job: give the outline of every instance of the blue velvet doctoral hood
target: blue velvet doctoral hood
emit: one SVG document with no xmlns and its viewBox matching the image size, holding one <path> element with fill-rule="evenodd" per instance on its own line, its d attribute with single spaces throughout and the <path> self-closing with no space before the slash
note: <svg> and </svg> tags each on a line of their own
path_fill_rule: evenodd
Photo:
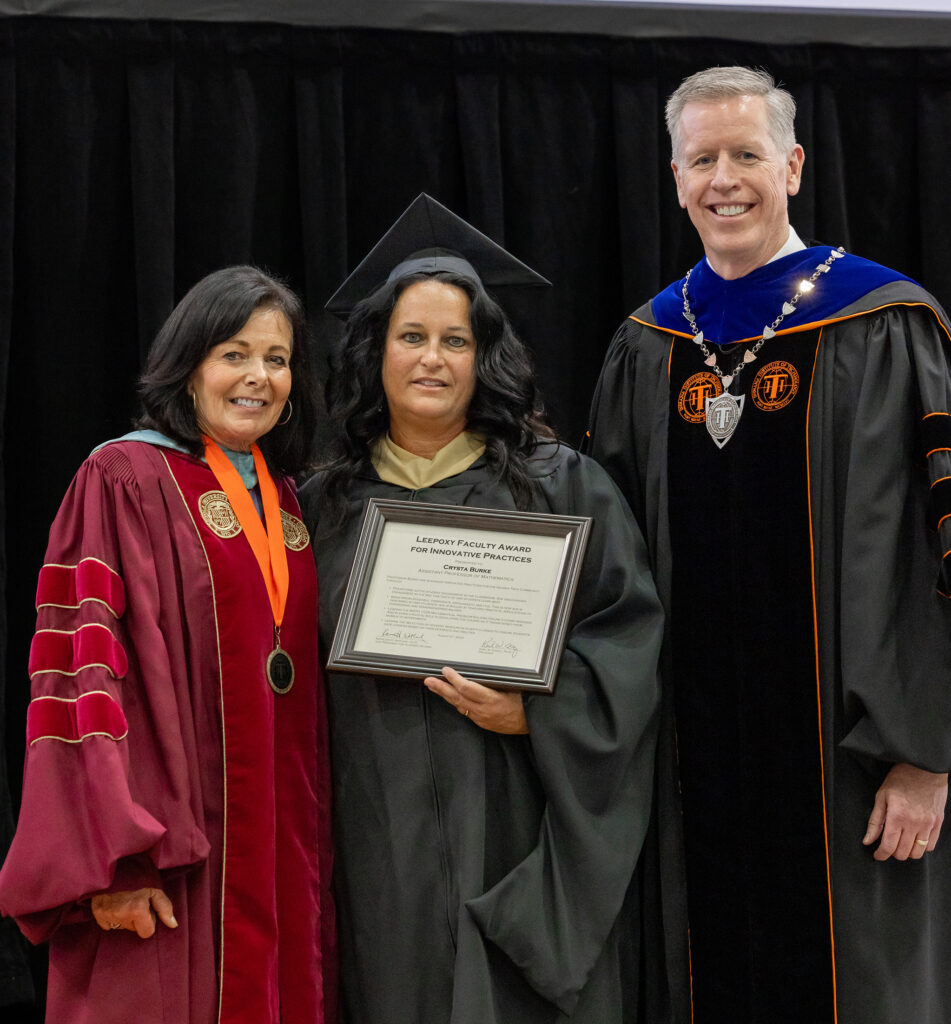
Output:
<svg viewBox="0 0 951 1024">
<path fill-rule="evenodd" d="M 757 338 L 779 315 L 783 306 L 799 289 L 799 281 L 810 278 L 817 266 L 828 258 L 832 247 L 822 245 L 804 249 L 769 263 L 738 279 L 726 280 L 717 275 L 704 257 L 693 269 L 688 288 L 689 301 L 697 323 L 709 343 L 725 344 Z M 912 281 L 906 276 L 871 261 L 847 253 L 831 264 L 829 271 L 818 278 L 813 291 L 803 294 L 794 313 L 786 316 L 776 332 L 799 328 L 834 318 L 836 313 L 875 289 L 894 281 Z M 652 300 L 651 308 L 658 327 L 689 335 L 691 329 L 683 314 L 682 278 L 669 286 Z"/>
</svg>

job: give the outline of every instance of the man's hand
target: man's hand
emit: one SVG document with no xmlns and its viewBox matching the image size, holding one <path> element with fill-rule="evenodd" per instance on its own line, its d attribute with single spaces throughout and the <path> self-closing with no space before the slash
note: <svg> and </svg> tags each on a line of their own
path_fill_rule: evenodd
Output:
<svg viewBox="0 0 951 1024">
<path fill-rule="evenodd" d="M 171 901 L 161 889 L 144 888 L 130 892 L 101 893 L 91 898 L 90 907 L 94 917 L 100 928 L 107 931 L 123 929 L 134 931 L 142 938 L 151 937 L 155 931 L 156 915 L 167 927 L 176 928 L 178 924 L 174 916 Z"/>
<path fill-rule="evenodd" d="M 873 855 L 876 860 L 883 861 L 893 857 L 897 860 L 920 859 L 925 853 L 935 850 L 943 821 L 948 791 L 948 773 L 931 773 L 904 762 L 893 766 L 877 792 L 863 844 L 870 845 L 881 836 L 881 841 Z"/>
</svg>

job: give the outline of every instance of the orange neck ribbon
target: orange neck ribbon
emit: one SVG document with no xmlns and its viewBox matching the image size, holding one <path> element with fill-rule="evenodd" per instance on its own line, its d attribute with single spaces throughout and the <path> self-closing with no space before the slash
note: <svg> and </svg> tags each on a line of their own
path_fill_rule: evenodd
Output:
<svg viewBox="0 0 951 1024">
<path fill-rule="evenodd" d="M 260 568 L 271 604 L 275 626 L 280 629 L 287 600 L 289 585 L 289 574 L 277 490 L 259 447 L 254 443 L 251 448 L 257 474 L 264 513 L 264 525 L 258 514 L 250 494 L 237 471 L 223 451 L 210 437 L 202 435 L 207 463 L 225 493 L 251 547 Z"/>
</svg>

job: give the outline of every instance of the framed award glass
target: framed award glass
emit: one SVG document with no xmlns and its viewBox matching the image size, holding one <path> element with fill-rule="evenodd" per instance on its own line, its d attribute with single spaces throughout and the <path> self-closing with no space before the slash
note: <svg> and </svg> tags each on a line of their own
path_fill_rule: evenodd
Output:
<svg viewBox="0 0 951 1024">
<path fill-rule="evenodd" d="M 590 518 L 373 499 L 368 506 L 328 663 L 330 670 L 421 678 L 440 674 L 443 666 L 451 666 L 465 676 L 491 687 L 550 693 L 554 688 L 572 604 L 588 538 Z"/>
</svg>

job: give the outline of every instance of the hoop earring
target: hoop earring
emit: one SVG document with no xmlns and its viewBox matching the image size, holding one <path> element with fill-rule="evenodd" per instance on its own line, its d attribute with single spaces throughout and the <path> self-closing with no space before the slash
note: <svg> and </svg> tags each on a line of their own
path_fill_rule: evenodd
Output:
<svg viewBox="0 0 951 1024">
<path fill-rule="evenodd" d="M 282 426 L 287 424 L 290 420 L 293 413 L 293 406 L 292 402 L 289 398 L 286 403 L 288 407 L 287 417 L 282 420 L 280 420 L 275 424 L 278 426 Z"/>
</svg>

